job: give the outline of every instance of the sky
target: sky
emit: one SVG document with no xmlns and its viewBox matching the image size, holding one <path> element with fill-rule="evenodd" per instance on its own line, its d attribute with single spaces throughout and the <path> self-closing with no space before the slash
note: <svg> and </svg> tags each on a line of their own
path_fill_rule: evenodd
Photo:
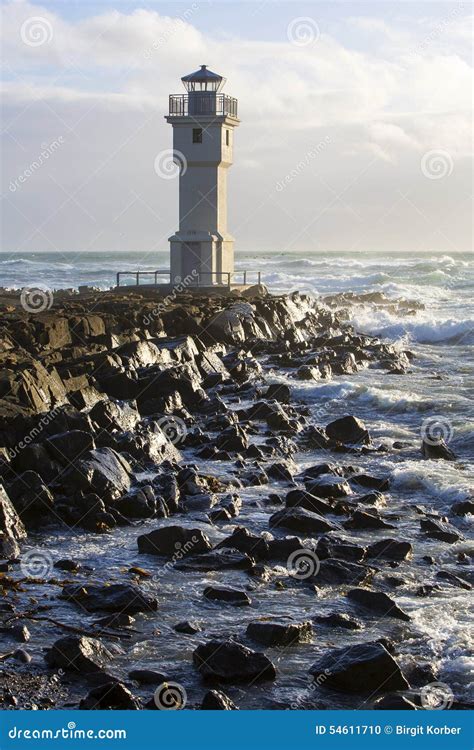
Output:
<svg viewBox="0 0 474 750">
<path fill-rule="evenodd" d="M 156 169 L 157 161 L 172 148 L 172 130 L 165 120 L 169 94 L 184 92 L 179 78 L 205 64 L 228 79 L 224 91 L 238 98 L 241 124 L 235 136 L 234 162 L 229 175 L 229 229 L 236 239 L 236 251 L 355 252 L 467 252 L 472 247 L 472 8 L 468 2 L 295 2 L 199 0 L 180 2 L 49 2 L 37 5 L 21 1 L 2 4 L 2 250 L 6 252 L 165 250 L 178 224 L 178 180 Z"/>
</svg>

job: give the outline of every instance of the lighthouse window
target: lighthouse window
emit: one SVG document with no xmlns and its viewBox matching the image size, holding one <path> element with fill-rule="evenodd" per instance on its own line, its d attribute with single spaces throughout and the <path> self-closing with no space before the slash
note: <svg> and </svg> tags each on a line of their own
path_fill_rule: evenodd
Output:
<svg viewBox="0 0 474 750">
<path fill-rule="evenodd" d="M 194 128 L 193 131 L 193 143 L 202 143 L 202 134 L 203 132 L 201 128 Z"/>
<path fill-rule="evenodd" d="M 230 132 L 227 128 L 225 137 L 226 141 L 226 146 L 229 146 L 230 144 Z"/>
</svg>

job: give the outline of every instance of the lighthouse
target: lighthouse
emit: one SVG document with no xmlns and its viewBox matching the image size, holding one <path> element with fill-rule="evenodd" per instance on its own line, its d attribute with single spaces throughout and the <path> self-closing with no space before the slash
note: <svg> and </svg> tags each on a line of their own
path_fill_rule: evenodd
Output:
<svg viewBox="0 0 474 750">
<path fill-rule="evenodd" d="M 171 94 L 169 98 L 169 113 L 165 118 L 173 127 L 173 160 L 179 168 L 179 229 L 169 238 L 171 279 L 181 281 L 189 277 L 200 286 L 230 285 L 233 279 L 234 267 L 234 238 L 229 234 L 227 226 L 227 173 L 233 162 L 234 131 L 240 122 L 237 115 L 237 99 L 222 93 L 226 79 L 210 70 L 206 65 L 201 65 L 200 69 L 181 78 L 186 94 Z"/>
</svg>

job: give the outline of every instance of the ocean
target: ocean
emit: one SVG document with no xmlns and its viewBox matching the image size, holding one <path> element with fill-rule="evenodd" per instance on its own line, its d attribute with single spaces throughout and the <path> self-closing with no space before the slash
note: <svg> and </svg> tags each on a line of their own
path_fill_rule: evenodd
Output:
<svg viewBox="0 0 474 750">
<path fill-rule="evenodd" d="M 396 515 L 400 500 L 410 497 L 412 504 L 445 515 L 455 501 L 471 497 L 474 485 L 474 424 L 473 413 L 474 379 L 474 261 L 472 255 L 405 252 L 385 257 L 380 253 L 334 254 L 333 253 L 239 253 L 236 268 L 262 272 L 262 279 L 272 292 L 306 291 L 317 296 L 353 293 L 357 295 L 382 292 L 387 301 L 408 300 L 410 304 L 377 304 L 355 298 L 349 309 L 350 320 L 358 331 L 384 338 L 415 354 L 407 375 L 389 375 L 375 368 L 317 383 L 292 380 L 283 371 L 270 374 L 273 382 L 288 382 L 296 396 L 309 405 L 320 425 L 349 412 L 364 420 L 374 440 L 406 442 L 407 450 L 363 458 L 364 470 L 391 475 L 392 483 L 388 499 L 389 510 Z M 399 645 L 408 660 L 415 654 L 439 669 L 440 679 L 449 685 L 459 699 L 468 699 L 473 660 L 469 608 L 471 595 L 463 589 L 448 586 L 438 596 L 422 598 L 414 593 L 420 583 L 436 582 L 423 557 L 431 554 L 439 565 L 463 576 L 470 567 L 456 558 L 460 549 L 468 551 L 466 544 L 453 550 L 450 545 L 422 538 L 417 523 L 402 518 L 402 529 L 413 544 L 415 568 L 409 570 L 405 584 L 395 591 L 397 602 L 413 616 L 410 636 Z M 169 264 L 166 252 L 143 261 L 143 253 L 29 253 L 0 255 L 0 285 L 12 288 L 41 285 L 54 289 L 88 284 L 106 289 L 114 284 L 115 272 L 163 269 Z M 169 667 L 174 677 L 190 678 L 172 633 L 171 622 L 202 615 L 202 610 L 190 602 L 203 581 L 190 574 L 178 574 L 158 580 L 165 601 L 159 610 L 167 637 L 158 644 L 152 634 L 135 645 L 134 656 L 136 663 L 148 668 Z M 136 535 L 132 529 L 121 529 L 109 539 L 85 534 L 78 557 L 120 575 L 124 550 L 133 555 Z M 266 611 L 298 617 L 334 610 L 334 602 L 314 601 L 301 593 L 267 590 L 262 595 Z M 249 696 L 241 696 L 241 708 L 255 708 L 268 698 L 274 704 L 301 703 L 306 684 L 295 685 L 291 676 L 302 668 L 297 651 L 287 664 L 288 673 L 278 689 L 258 689 Z M 455 462 L 423 460 L 419 448 L 422 435 L 427 429 L 443 436 L 458 458 Z M 77 541 L 67 533 L 44 535 L 39 543 L 61 548 L 60 555 L 78 558 Z M 250 530 L 261 531 L 268 515 L 259 509 L 256 489 L 255 503 L 242 512 L 241 520 Z M 472 515 L 455 521 L 460 532 L 468 538 Z M 318 456 L 301 458 L 301 465 L 315 465 Z M 233 628 L 223 612 L 219 628 Z M 359 541 L 368 543 L 370 532 L 361 532 Z M 386 636 L 386 629 L 375 630 L 374 637 Z M 334 632 L 334 646 L 345 644 Z"/>
</svg>

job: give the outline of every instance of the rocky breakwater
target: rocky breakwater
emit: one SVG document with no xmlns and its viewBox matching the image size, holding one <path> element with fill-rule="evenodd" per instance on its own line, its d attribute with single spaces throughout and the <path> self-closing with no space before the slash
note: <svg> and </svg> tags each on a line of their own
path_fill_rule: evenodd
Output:
<svg viewBox="0 0 474 750">
<path fill-rule="evenodd" d="M 244 297 L 183 294 L 160 301 L 153 292 L 104 293 L 59 300 L 49 311 L 33 315 L 12 304 L 4 306 L 0 331 L 0 467 L 2 486 L 0 501 L 1 607 L 2 633 L 15 640 L 26 622 L 43 622 L 49 644 L 44 665 L 36 664 L 25 705 L 33 702 L 38 679 L 48 681 L 53 667 L 93 688 L 81 701 L 84 708 L 137 708 L 146 705 L 146 685 L 166 681 L 163 674 L 133 669 L 128 681 L 110 671 L 120 638 L 139 639 L 131 627 L 135 617 L 156 618 L 161 599 L 142 588 L 150 573 L 133 566 L 134 581 L 109 582 L 71 559 L 55 560 L 55 570 L 37 571 L 28 560 L 28 535 L 38 542 L 45 531 L 71 529 L 79 541 L 85 532 L 113 535 L 117 527 L 149 524 L 138 540 L 139 553 L 160 558 L 178 570 L 201 573 L 234 571 L 260 585 L 283 585 L 276 572 L 296 555 L 318 560 L 318 570 L 291 579 L 292 585 L 317 588 L 346 586 L 349 602 L 359 611 L 409 621 L 409 617 L 386 592 L 379 564 L 395 566 L 411 554 L 411 545 L 397 538 L 397 519 L 381 510 L 389 479 L 329 460 L 298 473 L 294 456 L 322 450 L 335 457 L 382 454 L 396 447 L 374 444 L 363 422 L 347 413 L 327 425 L 315 423 L 307 406 L 292 397 L 291 381 L 330 379 L 369 367 L 405 373 L 412 355 L 351 329 L 340 314 L 303 295 L 270 296 L 258 287 Z M 254 642 L 292 646 L 311 640 L 311 624 L 304 615 L 299 622 L 253 623 L 245 632 L 220 639 L 204 633 L 188 665 L 203 681 L 248 683 L 278 679 L 278 670 L 267 656 L 252 649 Z M 366 679 L 371 691 L 406 690 L 410 685 L 402 673 L 385 685 L 385 672 L 394 669 L 393 645 L 370 642 L 345 655 L 338 673 L 327 680 L 327 688 L 363 693 Z M 61 606 L 77 608 L 86 624 L 68 625 L 56 618 L 51 603 L 46 617 L 37 599 L 25 606 L 29 584 L 43 578 L 60 589 Z M 268 486 L 268 530 L 256 535 L 236 520 L 246 503 L 246 490 Z M 202 586 L 204 599 L 218 607 L 236 607 L 252 608 L 255 595 L 228 585 Z M 423 531 L 452 544 L 459 535 L 445 519 L 423 519 Z M 226 695 L 213 689 L 202 698 L 202 708 L 236 708 Z M 368 548 L 350 540 L 350 534 L 360 530 L 377 530 L 376 545 Z M 73 689 L 52 685 L 45 700 L 60 706 Z M 324 624 L 358 630 L 358 621 L 336 613 Z M 321 657 L 312 671 L 317 680 L 329 670 L 330 654 Z M 23 661 L 31 671 L 27 650 L 12 648 L 5 657 Z M 15 706 L 23 700 L 0 684 L 4 704 Z M 200 625 L 185 621 L 176 632 L 200 634 Z M 287 486 L 286 497 L 271 492 L 272 484 Z M 189 515 L 199 519 L 197 529 L 182 524 Z M 220 528 L 231 526 L 231 533 L 215 538 Z"/>
</svg>

